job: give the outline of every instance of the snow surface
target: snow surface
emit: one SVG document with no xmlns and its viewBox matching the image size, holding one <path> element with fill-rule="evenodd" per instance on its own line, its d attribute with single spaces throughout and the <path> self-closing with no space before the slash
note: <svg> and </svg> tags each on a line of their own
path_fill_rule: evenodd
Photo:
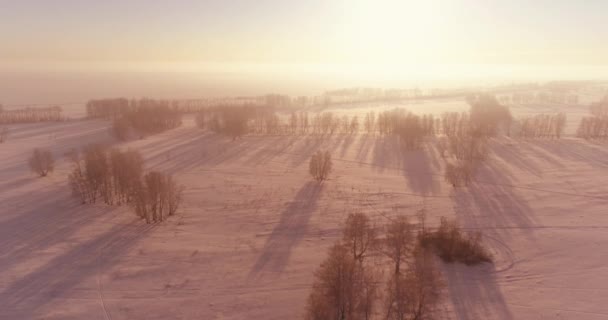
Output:
<svg viewBox="0 0 608 320">
<path fill-rule="evenodd" d="M 559 141 L 543 140 L 526 141 L 503 138 L 492 140 L 489 158 L 469 188 L 454 191 L 442 178 L 443 162 L 432 142 L 419 152 L 398 152 L 390 138 L 362 135 L 325 138 L 296 136 L 248 136 L 236 141 L 198 129 L 189 118 L 182 127 L 140 140 L 118 143 L 109 135 L 108 122 L 85 120 L 10 126 L 11 136 L 0 148 L 0 319 L 301 319 L 316 267 L 325 257 L 327 248 L 341 236 L 340 227 L 349 211 L 358 210 L 368 213 L 379 226 L 394 216 L 402 213 L 415 219 L 416 211 L 426 207 L 429 224 L 437 225 L 441 216 L 456 219 L 464 228 L 483 231 L 486 244 L 495 256 L 495 263 L 481 266 L 441 265 L 446 285 L 439 316 L 446 319 L 608 319 L 608 213 L 608 145 L 568 137 Z M 161 224 L 147 225 L 126 208 L 80 204 L 72 198 L 66 182 L 69 166 L 63 154 L 91 143 L 109 143 L 125 149 L 137 149 L 145 156 L 147 168 L 171 172 L 185 188 L 185 201 L 178 215 Z M 328 181 L 319 186 L 307 174 L 309 156 L 318 149 L 329 149 L 333 153 L 335 170 Z M 50 148 L 58 161 L 56 171 L 47 178 L 38 178 L 29 172 L 26 159 L 35 147 Z M 457 108 L 448 104 L 434 109 L 443 111 Z"/>
</svg>

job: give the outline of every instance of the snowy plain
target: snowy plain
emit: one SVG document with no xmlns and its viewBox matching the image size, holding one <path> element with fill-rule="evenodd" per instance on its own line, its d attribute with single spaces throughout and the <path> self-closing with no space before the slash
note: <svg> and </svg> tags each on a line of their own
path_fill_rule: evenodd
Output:
<svg viewBox="0 0 608 320">
<path fill-rule="evenodd" d="M 559 110 L 568 113 L 567 136 L 560 140 L 524 140 L 502 137 L 491 140 L 488 161 L 480 168 L 471 187 L 455 190 L 442 179 L 444 163 L 432 141 L 419 151 L 404 152 L 396 150 L 390 138 L 362 134 L 325 137 L 303 136 L 247 136 L 237 141 L 199 129 L 189 117 L 181 127 L 136 141 L 116 142 L 109 133 L 109 122 L 77 118 L 65 122 L 11 125 L 9 139 L 0 146 L 0 319 L 301 319 L 315 269 L 326 255 L 326 249 L 341 237 L 340 228 L 349 211 L 365 211 L 379 226 L 400 213 L 414 218 L 418 209 L 426 209 L 429 224 L 438 224 L 440 216 L 455 219 L 465 229 L 480 230 L 496 262 L 479 266 L 441 265 L 446 286 L 439 316 L 446 319 L 608 319 L 608 214 L 608 143 L 584 141 L 573 136 L 578 119 L 587 109 L 564 105 L 513 108 L 514 115 Z M 160 224 L 147 225 L 125 207 L 79 204 L 71 195 L 66 181 L 70 168 L 64 155 L 72 149 L 92 143 L 103 143 L 142 152 L 147 168 L 170 172 L 185 187 L 184 202 L 178 215 Z M 329 180 L 319 185 L 308 176 L 308 159 L 318 148 L 332 151 L 335 169 Z M 45 179 L 28 172 L 27 158 L 35 147 L 50 148 L 58 162 L 55 172 Z M 418 113 L 466 110 L 465 101 L 432 101 L 403 107 Z M 342 107 L 334 112 L 361 112 Z M 68 112 L 85 113 L 74 106 Z"/>
</svg>

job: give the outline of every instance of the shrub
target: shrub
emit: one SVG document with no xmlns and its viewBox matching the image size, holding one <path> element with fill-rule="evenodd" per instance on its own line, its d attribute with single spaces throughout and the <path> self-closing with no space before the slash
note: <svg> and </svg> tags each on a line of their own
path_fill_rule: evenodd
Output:
<svg viewBox="0 0 608 320">
<path fill-rule="evenodd" d="M 320 182 L 326 180 L 332 169 L 332 164 L 331 155 L 328 150 L 323 152 L 318 150 L 311 158 L 309 165 L 309 171 L 312 176 L 316 180 Z"/>
<path fill-rule="evenodd" d="M 433 251 L 444 261 L 449 263 L 454 262 L 460 262 L 469 265 L 473 265 L 485 262 L 492 262 L 492 258 L 489 252 L 481 245 L 481 235 L 479 232 L 471 233 L 465 233 L 459 229 L 455 222 L 449 221 L 445 218 L 441 218 L 440 226 L 435 232 L 428 231 L 420 234 L 419 239 L 421 246 L 425 248 Z"/>
<path fill-rule="evenodd" d="M 54 159 L 51 152 L 47 150 L 35 149 L 32 155 L 29 160 L 29 166 L 31 170 L 37 174 L 42 177 L 46 176 L 54 170 Z"/>
</svg>

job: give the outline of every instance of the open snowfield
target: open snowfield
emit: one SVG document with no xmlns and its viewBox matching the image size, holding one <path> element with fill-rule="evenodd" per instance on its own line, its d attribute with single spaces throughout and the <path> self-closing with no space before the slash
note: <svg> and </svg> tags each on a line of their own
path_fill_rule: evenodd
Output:
<svg viewBox="0 0 608 320">
<path fill-rule="evenodd" d="M 570 136 L 560 140 L 518 140 L 500 137 L 491 141 L 491 153 L 470 187 L 455 190 L 443 180 L 444 162 L 432 142 L 419 151 L 400 152 L 389 137 L 333 135 L 330 139 L 312 136 L 247 136 L 239 141 L 198 129 L 188 117 L 181 127 L 140 140 L 118 143 L 109 134 L 107 122 L 83 120 L 10 126 L 10 139 L 0 146 L 0 319 L 301 319 L 315 270 L 326 255 L 326 249 L 340 237 L 341 226 L 349 211 L 364 211 L 380 226 L 399 213 L 415 217 L 416 211 L 426 207 L 429 223 L 437 225 L 440 217 L 455 218 L 464 229 L 481 230 L 496 262 L 479 266 L 441 265 L 446 286 L 439 316 L 446 319 L 608 319 L 608 144 L 584 141 Z M 66 179 L 70 168 L 63 154 L 91 143 L 110 143 L 125 149 L 138 149 L 146 159 L 146 166 L 170 173 L 185 187 L 185 199 L 178 215 L 160 224 L 147 225 L 125 207 L 80 204 L 71 195 Z M 308 162 L 312 153 L 320 149 L 332 150 L 335 168 L 329 180 L 319 185 L 308 175 Z M 54 174 L 41 179 L 28 171 L 27 158 L 35 147 L 50 148 L 58 161 Z M 440 112 L 466 110 L 465 101 L 428 103 L 423 112 Z M 584 109 L 562 109 L 571 117 L 566 133 L 573 133 Z M 512 109 L 515 115 L 557 109 L 553 105 L 546 110 Z M 346 107 L 335 112 L 351 112 Z"/>
</svg>

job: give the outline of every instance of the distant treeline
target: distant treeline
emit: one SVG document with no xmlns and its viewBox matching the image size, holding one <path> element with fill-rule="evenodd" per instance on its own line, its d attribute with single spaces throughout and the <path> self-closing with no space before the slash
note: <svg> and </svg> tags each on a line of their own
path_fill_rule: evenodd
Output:
<svg viewBox="0 0 608 320">
<path fill-rule="evenodd" d="M 45 107 L 30 107 L 18 109 L 5 110 L 0 104 L 0 124 L 30 123 L 48 121 L 60 121 L 65 119 L 62 116 L 62 110 L 59 106 Z"/>
<path fill-rule="evenodd" d="M 518 92 L 510 94 L 503 94 L 498 97 L 499 101 L 504 104 L 508 104 L 512 103 L 517 104 L 544 103 L 571 104 L 578 104 L 579 98 L 577 94 L 566 92 L 554 92 L 540 91 L 538 92 Z"/>
</svg>

